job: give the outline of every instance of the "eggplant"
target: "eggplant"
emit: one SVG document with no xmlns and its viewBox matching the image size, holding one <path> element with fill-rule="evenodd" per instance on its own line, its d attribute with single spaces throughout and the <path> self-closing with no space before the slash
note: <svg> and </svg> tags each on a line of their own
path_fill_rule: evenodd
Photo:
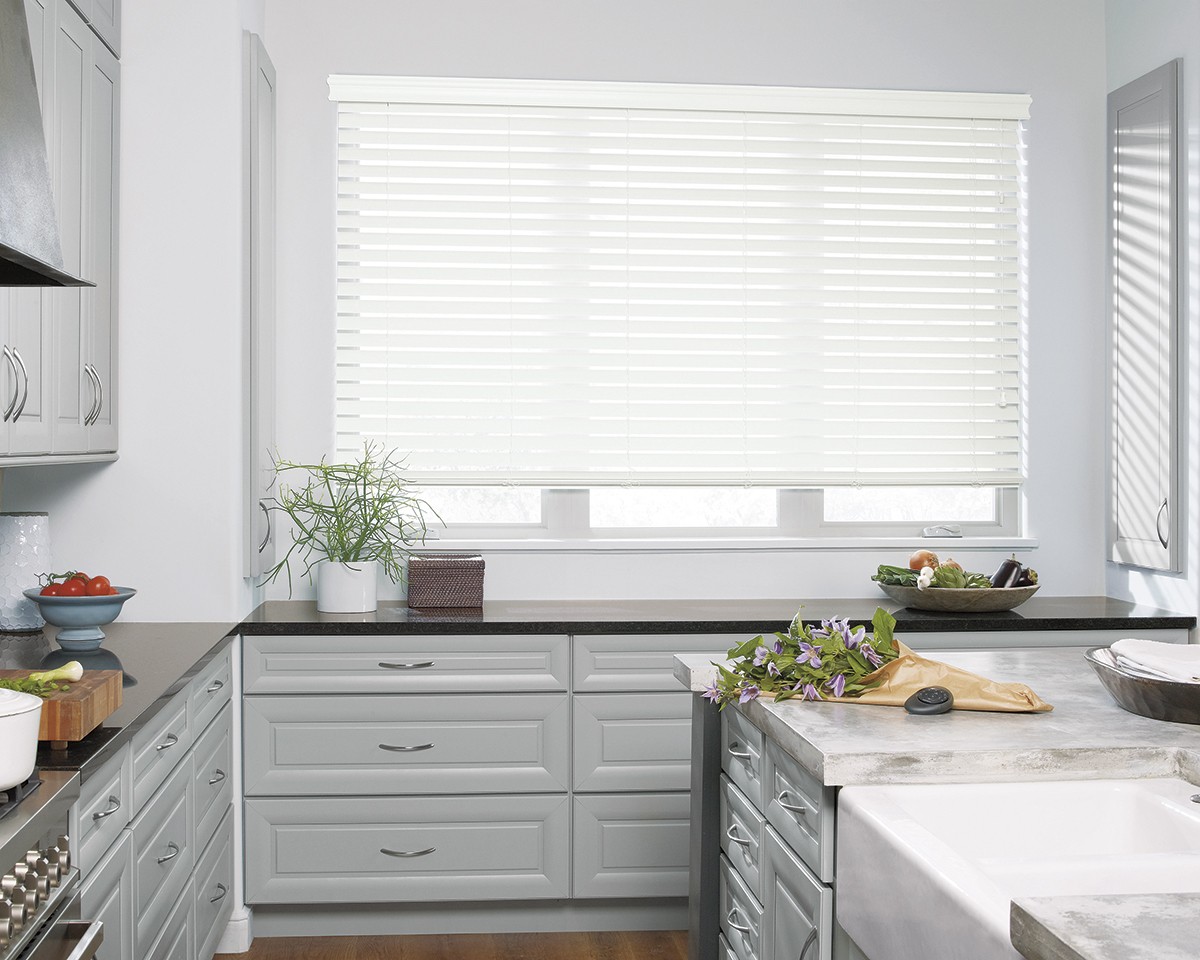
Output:
<svg viewBox="0 0 1200 960">
<path fill-rule="evenodd" d="M 1021 587 L 1038 585 L 1038 575 L 1036 571 L 1028 567 L 1022 567 L 1020 575 L 1015 584 L 1015 586 Z"/>
<path fill-rule="evenodd" d="M 1020 577 L 1023 568 L 1015 555 L 1003 561 L 989 579 L 993 588 L 1003 588 L 1015 586 Z"/>
</svg>

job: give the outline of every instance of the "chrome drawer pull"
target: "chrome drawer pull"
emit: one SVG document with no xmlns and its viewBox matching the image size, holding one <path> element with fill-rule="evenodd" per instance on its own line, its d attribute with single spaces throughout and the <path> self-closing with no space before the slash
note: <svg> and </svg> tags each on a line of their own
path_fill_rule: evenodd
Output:
<svg viewBox="0 0 1200 960">
<path fill-rule="evenodd" d="M 217 680 L 207 687 L 205 692 L 211 694 L 216 692 L 223 688 L 224 684 L 223 680 Z"/>
<path fill-rule="evenodd" d="M 798 957 L 798 960 L 805 960 L 811 947 L 817 943 L 818 935 L 818 931 L 815 925 L 808 935 Z"/>
<path fill-rule="evenodd" d="M 776 802 L 784 809 L 802 815 L 806 815 L 810 812 L 805 806 L 787 803 L 784 799 L 790 795 L 789 791 L 785 790 L 779 793 L 776 798 Z"/>
<path fill-rule="evenodd" d="M 728 751 L 731 756 L 740 759 L 746 760 L 752 758 L 752 753 L 749 751 L 739 751 L 734 748 L 740 745 L 738 741 L 733 741 L 728 746 Z"/>
<path fill-rule="evenodd" d="M 155 746 L 156 751 L 162 751 L 174 746 L 179 742 L 179 738 L 173 734 L 168 734 L 165 742 Z"/>
<path fill-rule="evenodd" d="M 215 776 L 208 780 L 208 785 L 215 785 L 222 782 L 226 779 L 226 773 L 218 768 L 214 770 Z"/>
<path fill-rule="evenodd" d="M 382 668 L 398 670 L 408 670 L 429 668 L 435 665 L 435 661 L 423 661 L 425 662 L 403 663 L 380 662 L 379 665 Z"/>
<path fill-rule="evenodd" d="M 119 798 L 114 795 L 110 795 L 108 801 L 111 806 L 107 809 L 102 811 L 96 812 L 92 814 L 93 820 L 98 822 L 116 813 L 122 807 Z"/>
<path fill-rule="evenodd" d="M 738 828 L 738 824 L 731 824 L 726 833 L 727 837 L 731 842 L 745 846 L 749 846 L 751 841 L 735 835 Z"/>
<path fill-rule="evenodd" d="M 727 922 L 731 928 L 740 932 L 747 934 L 752 933 L 750 925 L 744 925 L 738 924 L 734 918 L 740 916 L 738 909 L 736 907 L 731 909 L 727 915 Z"/>
<path fill-rule="evenodd" d="M 210 899 L 210 903 L 216 903 L 224 899 L 227 893 L 227 889 L 224 884 L 218 883 L 216 885 L 219 891 L 218 895 Z"/>
<path fill-rule="evenodd" d="M 391 745 L 382 743 L 378 745 L 381 750 L 392 752 L 417 752 L 434 748 L 434 742 L 417 745 Z"/>
<path fill-rule="evenodd" d="M 156 862 L 161 865 L 174 859 L 179 855 L 181 851 L 179 846 L 173 842 L 168 842 L 167 847 L 171 852 L 167 855 L 165 857 L 157 858 Z"/>
<path fill-rule="evenodd" d="M 411 858 L 422 857 L 431 854 L 436 851 L 437 847 L 432 847 L 418 851 L 396 851 L 381 847 L 380 852 L 388 856 L 399 858 Z"/>
</svg>

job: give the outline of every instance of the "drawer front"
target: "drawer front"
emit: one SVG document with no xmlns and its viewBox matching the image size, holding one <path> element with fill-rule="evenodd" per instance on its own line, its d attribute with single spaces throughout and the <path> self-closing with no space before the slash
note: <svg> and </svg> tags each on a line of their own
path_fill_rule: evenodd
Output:
<svg viewBox="0 0 1200 960">
<path fill-rule="evenodd" d="M 718 945 L 717 954 L 718 960 L 736 960 L 736 956 L 723 934 L 718 933 Z"/>
<path fill-rule="evenodd" d="M 688 895 L 689 835 L 690 796 L 686 793 L 578 796 L 574 798 L 573 855 L 574 896 L 627 898 L 684 897 Z"/>
<path fill-rule="evenodd" d="M 226 705 L 197 743 L 193 752 L 193 789 L 195 801 L 194 831 L 192 839 L 193 849 L 198 853 L 206 848 L 233 799 L 232 780 L 233 749 L 231 736 L 232 706 Z"/>
<path fill-rule="evenodd" d="M 91 920 L 100 920 L 103 924 L 103 940 L 95 956 L 95 960 L 133 960 L 133 922 L 134 918 L 133 897 L 132 834 L 124 830 L 121 837 L 101 862 L 86 874 L 88 878 L 82 886 L 80 896 L 80 914 Z"/>
<path fill-rule="evenodd" d="M 760 876 L 761 856 L 765 819 L 726 775 L 721 775 L 720 821 L 720 845 L 722 851 L 755 896 L 761 899 L 762 893 Z"/>
<path fill-rule="evenodd" d="M 767 742 L 765 771 L 766 801 L 764 812 L 767 820 L 822 881 L 832 882 L 834 866 L 834 819 L 836 807 L 832 788 L 828 788 L 773 742 Z"/>
<path fill-rule="evenodd" d="M 191 960 L 195 957 L 194 940 L 194 900 L 189 892 L 180 899 L 163 924 L 161 932 L 147 952 L 139 951 L 138 956 L 144 956 L 146 960 Z"/>
<path fill-rule="evenodd" d="M 210 845 L 197 863 L 193 884 L 197 957 L 201 960 L 208 960 L 213 954 L 232 912 L 233 904 L 233 882 L 232 811 L 228 809 Z"/>
<path fill-rule="evenodd" d="M 245 794 L 267 796 L 557 792 L 568 790 L 569 716 L 567 694 L 470 696 L 248 697 L 245 701 Z"/>
<path fill-rule="evenodd" d="M 132 816 L 132 755 L 128 747 L 124 747 L 82 786 L 78 808 L 79 822 L 75 830 L 75 852 L 76 862 L 84 876 L 88 876 L 120 835 Z"/>
<path fill-rule="evenodd" d="M 446 693 L 514 691 L 545 692 L 566 691 L 569 674 L 569 642 L 567 636 L 452 636 L 277 637 L 273 636 L 245 637 L 245 693 L 380 693 L 409 692 Z"/>
<path fill-rule="evenodd" d="M 212 659 L 204 670 L 192 680 L 189 707 L 189 723 L 194 739 L 200 736 L 209 724 L 219 713 L 226 703 L 230 702 L 232 691 L 232 645 L 229 645 Z"/>
<path fill-rule="evenodd" d="M 132 824 L 134 848 L 134 900 L 136 913 L 135 946 L 140 956 L 157 935 L 173 905 L 188 882 L 194 865 L 194 853 L 190 840 L 190 820 L 192 808 L 192 765 L 188 762 L 178 766 L 152 801 Z"/>
<path fill-rule="evenodd" d="M 764 763 L 764 735 L 735 709 L 727 708 L 721 712 L 721 765 L 724 772 L 742 791 L 754 806 L 760 810 L 764 809 L 763 773 Z"/>
<path fill-rule="evenodd" d="M 763 853 L 763 899 L 764 915 L 768 918 L 763 934 L 764 956 L 798 958 L 806 960 L 830 960 L 832 953 L 833 929 L 833 893 L 831 888 L 822 883 L 785 844 L 774 830 L 767 827 Z M 869 909 L 869 905 L 861 904 L 861 909 Z"/>
<path fill-rule="evenodd" d="M 187 722 L 189 690 L 185 688 L 178 693 L 162 711 L 145 727 L 134 735 L 132 742 L 133 786 L 133 816 L 142 809 L 150 798 L 187 754 L 192 743 Z"/>
<path fill-rule="evenodd" d="M 249 903 L 411 902 L 564 898 L 569 895 L 569 807 L 566 795 L 517 795 L 511 796 L 399 798 L 253 799 L 246 800 L 246 898 Z"/>
<path fill-rule="evenodd" d="M 722 856 L 720 863 L 719 910 L 721 932 L 739 960 L 759 960 L 768 956 L 762 952 L 763 908 L 739 876 L 727 859 Z"/>
<path fill-rule="evenodd" d="M 673 658 L 678 653 L 712 653 L 714 657 L 723 656 L 731 647 L 745 641 L 743 636 L 693 634 L 671 635 L 583 635 L 574 637 L 574 689 L 578 692 L 662 691 L 677 692 L 682 686 L 673 676 Z"/>
<path fill-rule="evenodd" d="M 573 701 L 574 737 L 574 789 L 582 791 L 655 790 L 687 790 L 690 786 L 690 767 L 692 694 L 684 692 L 648 696 L 641 694 L 589 694 L 576 696 Z"/>
</svg>

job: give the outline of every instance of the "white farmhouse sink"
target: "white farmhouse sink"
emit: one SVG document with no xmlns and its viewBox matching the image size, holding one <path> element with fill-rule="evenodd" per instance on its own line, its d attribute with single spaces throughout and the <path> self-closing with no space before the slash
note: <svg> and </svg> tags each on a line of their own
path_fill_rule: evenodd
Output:
<svg viewBox="0 0 1200 960">
<path fill-rule="evenodd" d="M 837 915 L 840 923 L 871 960 L 1021 960 L 1009 939 L 1010 901 L 1014 898 L 1065 895 L 1200 892 L 1200 804 L 1190 801 L 1200 788 L 1178 779 L 845 787 L 840 793 L 837 844 Z"/>
</svg>

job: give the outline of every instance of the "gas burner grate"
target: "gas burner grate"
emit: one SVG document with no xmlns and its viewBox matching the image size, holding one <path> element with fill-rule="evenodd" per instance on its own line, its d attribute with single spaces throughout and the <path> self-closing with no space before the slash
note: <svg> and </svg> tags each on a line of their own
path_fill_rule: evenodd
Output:
<svg viewBox="0 0 1200 960">
<path fill-rule="evenodd" d="M 15 810 L 21 801 L 33 793 L 42 783 L 36 768 L 29 778 L 20 784 L 0 792 L 0 819 L 4 818 Z"/>
</svg>

